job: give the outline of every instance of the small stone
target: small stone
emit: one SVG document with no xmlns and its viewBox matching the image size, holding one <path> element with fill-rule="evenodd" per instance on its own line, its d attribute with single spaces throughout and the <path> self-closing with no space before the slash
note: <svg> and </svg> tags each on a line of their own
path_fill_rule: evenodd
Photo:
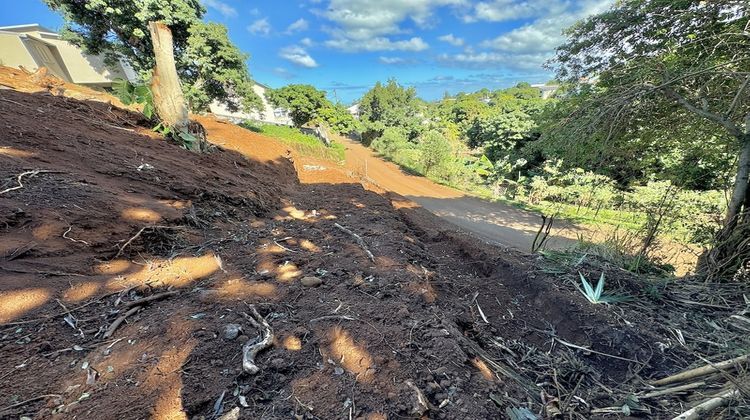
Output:
<svg viewBox="0 0 750 420">
<path fill-rule="evenodd" d="M 239 335 L 241 330 L 241 326 L 239 324 L 235 324 L 231 323 L 233 324 L 227 324 L 224 328 L 223 335 L 224 339 L 228 340 L 232 340 L 236 339 Z"/>
<path fill-rule="evenodd" d="M 316 287 L 320 286 L 323 282 L 320 278 L 313 276 L 306 276 L 301 279 L 300 282 L 303 286 L 310 287 Z"/>
<path fill-rule="evenodd" d="M 284 359 L 280 358 L 275 358 L 270 361 L 271 366 L 275 369 L 278 370 L 285 368 L 285 364 Z"/>
<path fill-rule="evenodd" d="M 334 368 L 334 374 L 337 375 L 342 375 L 344 373 L 344 369 L 338 366 Z"/>
</svg>

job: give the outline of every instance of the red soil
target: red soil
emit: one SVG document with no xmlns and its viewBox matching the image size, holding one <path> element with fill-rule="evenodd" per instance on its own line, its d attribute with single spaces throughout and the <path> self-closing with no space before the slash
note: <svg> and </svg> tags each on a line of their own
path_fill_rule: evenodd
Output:
<svg viewBox="0 0 750 420">
<path fill-rule="evenodd" d="M 0 191 L 17 185 L 17 174 L 32 170 L 49 171 L 22 177 L 23 187 L 0 196 L 0 418 L 206 418 L 238 408 L 241 418 L 500 418 L 509 407 L 528 406 L 534 411 L 550 408 L 538 399 L 554 400 L 556 381 L 577 381 L 577 372 L 596 372 L 597 381 L 613 388 L 629 377 L 627 361 L 569 351 L 552 337 L 629 359 L 646 360 L 649 352 L 648 336 L 626 327 L 609 311 L 593 306 L 535 269 L 530 257 L 487 245 L 454 231 L 407 200 L 364 189 L 355 176 L 328 163 L 324 171 L 304 171 L 304 165 L 317 163 L 295 155 L 271 139 L 209 117 L 199 117 L 218 150 L 208 154 L 193 154 L 150 133 L 134 114 L 101 102 L 83 102 L 43 91 L 32 94 L 0 89 Z M 259 355 L 260 374 L 251 376 L 241 373 L 241 344 L 257 334 L 242 316 L 249 304 L 255 304 L 274 329 L 274 345 Z M 146 305 L 106 339 L 101 336 L 130 301 L 167 290 L 178 290 L 178 294 Z M 353 237 L 336 227 L 336 222 L 361 236 L 376 258 L 371 262 Z M 232 322 L 244 326 L 243 335 L 231 341 L 223 338 L 223 328 Z M 559 356 L 557 369 L 538 365 L 532 354 Z M 591 406 L 612 405 L 614 397 L 603 393 L 588 396 Z M 299 279 L 315 275 L 323 281 L 319 287 L 304 287 Z M 516 381 L 501 373 L 503 361 L 523 378 Z M 74 329 L 63 319 L 68 312 L 76 320 Z M 418 388 L 430 407 L 419 405 Z M 655 374 L 666 366 L 646 369 Z"/>
</svg>

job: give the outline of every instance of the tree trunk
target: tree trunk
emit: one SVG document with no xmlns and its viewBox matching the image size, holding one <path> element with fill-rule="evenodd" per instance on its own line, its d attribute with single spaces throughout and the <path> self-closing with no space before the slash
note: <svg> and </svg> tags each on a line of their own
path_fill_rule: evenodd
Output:
<svg viewBox="0 0 750 420">
<path fill-rule="evenodd" d="M 163 125 L 169 127 L 175 138 L 179 138 L 182 133 L 189 133 L 189 126 L 188 111 L 180 84 L 175 64 L 172 33 L 166 25 L 160 22 L 149 22 L 149 29 L 152 41 L 156 64 L 153 70 L 151 85 L 154 106 L 157 114 Z M 185 143 L 194 150 L 200 150 L 199 142 Z"/>
<path fill-rule="evenodd" d="M 736 219 L 743 210 L 743 205 L 748 201 L 748 192 L 750 177 L 750 133 L 746 133 L 740 140 L 741 148 L 738 164 L 738 168 L 735 183 L 723 225 L 727 226 L 737 221 Z M 744 211 L 750 210 L 744 207 Z"/>
</svg>

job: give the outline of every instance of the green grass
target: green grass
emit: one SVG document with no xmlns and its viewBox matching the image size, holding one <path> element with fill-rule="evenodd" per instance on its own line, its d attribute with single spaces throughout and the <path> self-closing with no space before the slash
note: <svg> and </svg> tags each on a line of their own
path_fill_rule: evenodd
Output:
<svg viewBox="0 0 750 420">
<path fill-rule="evenodd" d="M 345 149 L 342 144 L 332 141 L 330 146 L 326 146 L 321 140 L 314 136 L 305 134 L 293 127 L 246 122 L 244 122 L 239 125 L 249 130 L 260 133 L 273 138 L 293 149 L 301 155 L 332 160 L 340 162 L 345 160 Z"/>
</svg>

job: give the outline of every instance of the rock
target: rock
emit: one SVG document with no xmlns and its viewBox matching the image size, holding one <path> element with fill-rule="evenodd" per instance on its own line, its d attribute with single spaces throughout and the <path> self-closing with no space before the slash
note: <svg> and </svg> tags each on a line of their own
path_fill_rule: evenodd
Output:
<svg viewBox="0 0 750 420">
<path fill-rule="evenodd" d="M 334 374 L 337 375 L 342 375 L 344 373 L 344 369 L 338 366 L 334 368 Z"/>
<path fill-rule="evenodd" d="M 239 335 L 241 330 L 241 326 L 239 324 L 235 324 L 231 323 L 233 324 L 228 324 L 224 327 L 223 334 L 224 339 L 228 340 L 232 340 L 236 339 Z"/>
<path fill-rule="evenodd" d="M 306 276 L 301 279 L 300 282 L 303 286 L 308 287 L 316 287 L 320 286 L 323 282 L 320 278 L 313 276 Z"/>
<path fill-rule="evenodd" d="M 275 369 L 278 370 L 285 368 L 285 364 L 284 359 L 280 358 L 275 358 L 270 361 L 271 366 Z"/>
</svg>

